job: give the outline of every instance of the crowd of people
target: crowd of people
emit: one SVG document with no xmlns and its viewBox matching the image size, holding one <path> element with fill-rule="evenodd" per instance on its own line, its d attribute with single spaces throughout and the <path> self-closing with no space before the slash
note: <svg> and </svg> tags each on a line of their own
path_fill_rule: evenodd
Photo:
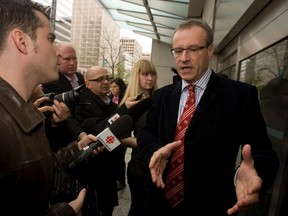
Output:
<svg viewBox="0 0 288 216">
<path fill-rule="evenodd" d="M 55 35 L 49 23 L 51 8 L 29 0 L 0 0 L 0 11 L 0 108 L 2 117 L 0 121 L 1 141 L 0 173 L 1 211 L 4 215 L 59 215 L 112 216 L 114 208 L 119 205 L 118 191 L 126 186 L 126 174 L 131 196 L 131 205 L 128 216 L 189 215 L 193 212 L 201 212 L 205 215 L 234 215 L 258 202 L 262 194 L 272 187 L 278 170 L 279 160 L 268 136 L 258 100 L 257 90 L 254 86 L 218 76 L 208 65 L 213 55 L 213 32 L 207 23 L 198 19 L 191 19 L 184 22 L 176 29 L 172 39 L 172 53 L 174 57 L 178 77 L 172 84 L 159 88 L 157 84 L 158 76 L 155 65 L 149 60 L 139 60 L 134 65 L 129 78 L 125 81 L 120 78 L 111 79 L 109 72 L 103 67 L 95 65 L 88 69 L 84 75 L 77 71 L 78 67 L 76 50 L 71 43 L 55 43 Z M 120 116 L 147 99 L 151 102 L 134 121 L 133 127 L 128 135 L 120 140 L 121 144 L 111 152 L 101 145 L 93 150 L 91 155 L 71 169 L 69 165 L 82 153 L 86 151 L 91 143 L 97 142 L 97 135 L 102 132 Z M 132 154 L 126 170 L 125 155 L 127 148 L 132 148 Z M 235 162 L 240 148 L 242 158 L 240 165 L 235 168 Z"/>
</svg>

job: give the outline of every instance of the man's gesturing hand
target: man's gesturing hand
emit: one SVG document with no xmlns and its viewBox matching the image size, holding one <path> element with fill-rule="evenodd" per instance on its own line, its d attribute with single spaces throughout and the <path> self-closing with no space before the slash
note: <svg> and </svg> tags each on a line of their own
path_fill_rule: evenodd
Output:
<svg viewBox="0 0 288 216">
<path fill-rule="evenodd" d="M 160 187 L 164 188 L 165 185 L 164 184 L 163 180 L 162 175 L 166 167 L 166 166 L 168 159 L 173 152 L 180 146 L 182 142 L 180 140 L 168 144 L 159 149 L 155 152 L 153 154 L 150 160 L 149 166 L 152 178 L 152 181 L 158 186 L 156 187 Z"/>
<path fill-rule="evenodd" d="M 227 214 L 231 215 L 239 211 L 239 210 L 247 208 L 256 203 L 259 201 L 259 194 L 261 189 L 262 181 L 254 167 L 254 161 L 251 155 L 251 149 L 250 145 L 246 144 L 243 148 L 242 150 L 242 154 L 243 160 L 239 168 L 236 179 L 236 189 L 237 201 L 236 203 L 232 208 L 228 209 Z"/>
</svg>

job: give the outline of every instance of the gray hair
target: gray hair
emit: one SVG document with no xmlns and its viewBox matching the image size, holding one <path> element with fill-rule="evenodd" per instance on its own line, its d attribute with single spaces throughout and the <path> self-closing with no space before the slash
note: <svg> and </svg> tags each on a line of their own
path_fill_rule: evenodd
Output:
<svg viewBox="0 0 288 216">
<path fill-rule="evenodd" d="M 206 46 L 208 46 L 212 44 L 213 42 L 213 32 L 211 28 L 205 21 L 200 19 L 192 18 L 180 24 L 175 30 L 174 34 L 172 38 L 173 38 L 176 32 L 180 30 L 192 28 L 191 27 L 197 26 L 200 27 L 204 29 L 206 33 Z"/>
</svg>

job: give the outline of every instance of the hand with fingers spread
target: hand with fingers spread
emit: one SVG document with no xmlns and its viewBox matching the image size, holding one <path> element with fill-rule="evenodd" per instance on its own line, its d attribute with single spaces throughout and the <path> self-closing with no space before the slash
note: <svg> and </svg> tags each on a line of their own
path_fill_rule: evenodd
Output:
<svg viewBox="0 0 288 216">
<path fill-rule="evenodd" d="M 169 144 L 168 144 L 154 152 L 153 155 L 150 160 L 149 166 L 151 174 L 152 180 L 156 185 L 158 187 L 164 188 L 165 185 L 163 181 L 163 177 L 162 175 L 166 167 L 167 162 L 172 153 L 180 146 L 182 142 L 180 141 L 176 141 Z"/>
<path fill-rule="evenodd" d="M 251 146 L 249 145 L 245 145 L 242 150 L 242 154 L 243 160 L 239 168 L 236 179 L 236 190 L 237 200 L 236 204 L 227 211 L 228 215 L 231 215 L 239 211 L 239 210 L 247 208 L 251 206 L 259 201 L 259 194 L 261 189 L 262 181 L 254 167 L 254 161 L 251 155 Z"/>
</svg>

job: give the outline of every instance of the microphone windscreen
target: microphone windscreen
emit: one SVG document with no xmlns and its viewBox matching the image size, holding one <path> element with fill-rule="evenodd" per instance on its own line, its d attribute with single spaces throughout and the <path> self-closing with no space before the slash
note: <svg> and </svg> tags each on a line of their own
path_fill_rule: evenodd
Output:
<svg viewBox="0 0 288 216">
<path fill-rule="evenodd" d="M 144 113 L 148 110 L 152 103 L 152 101 L 151 96 L 140 101 L 136 104 L 130 108 L 126 110 L 123 114 L 123 115 L 126 114 L 130 116 L 131 116 L 134 121 L 134 122 Z"/>
<path fill-rule="evenodd" d="M 131 116 L 126 114 L 121 116 L 109 126 L 109 128 L 114 135 L 119 139 L 123 139 L 131 136 L 131 132 L 133 127 L 134 122 Z"/>
</svg>

